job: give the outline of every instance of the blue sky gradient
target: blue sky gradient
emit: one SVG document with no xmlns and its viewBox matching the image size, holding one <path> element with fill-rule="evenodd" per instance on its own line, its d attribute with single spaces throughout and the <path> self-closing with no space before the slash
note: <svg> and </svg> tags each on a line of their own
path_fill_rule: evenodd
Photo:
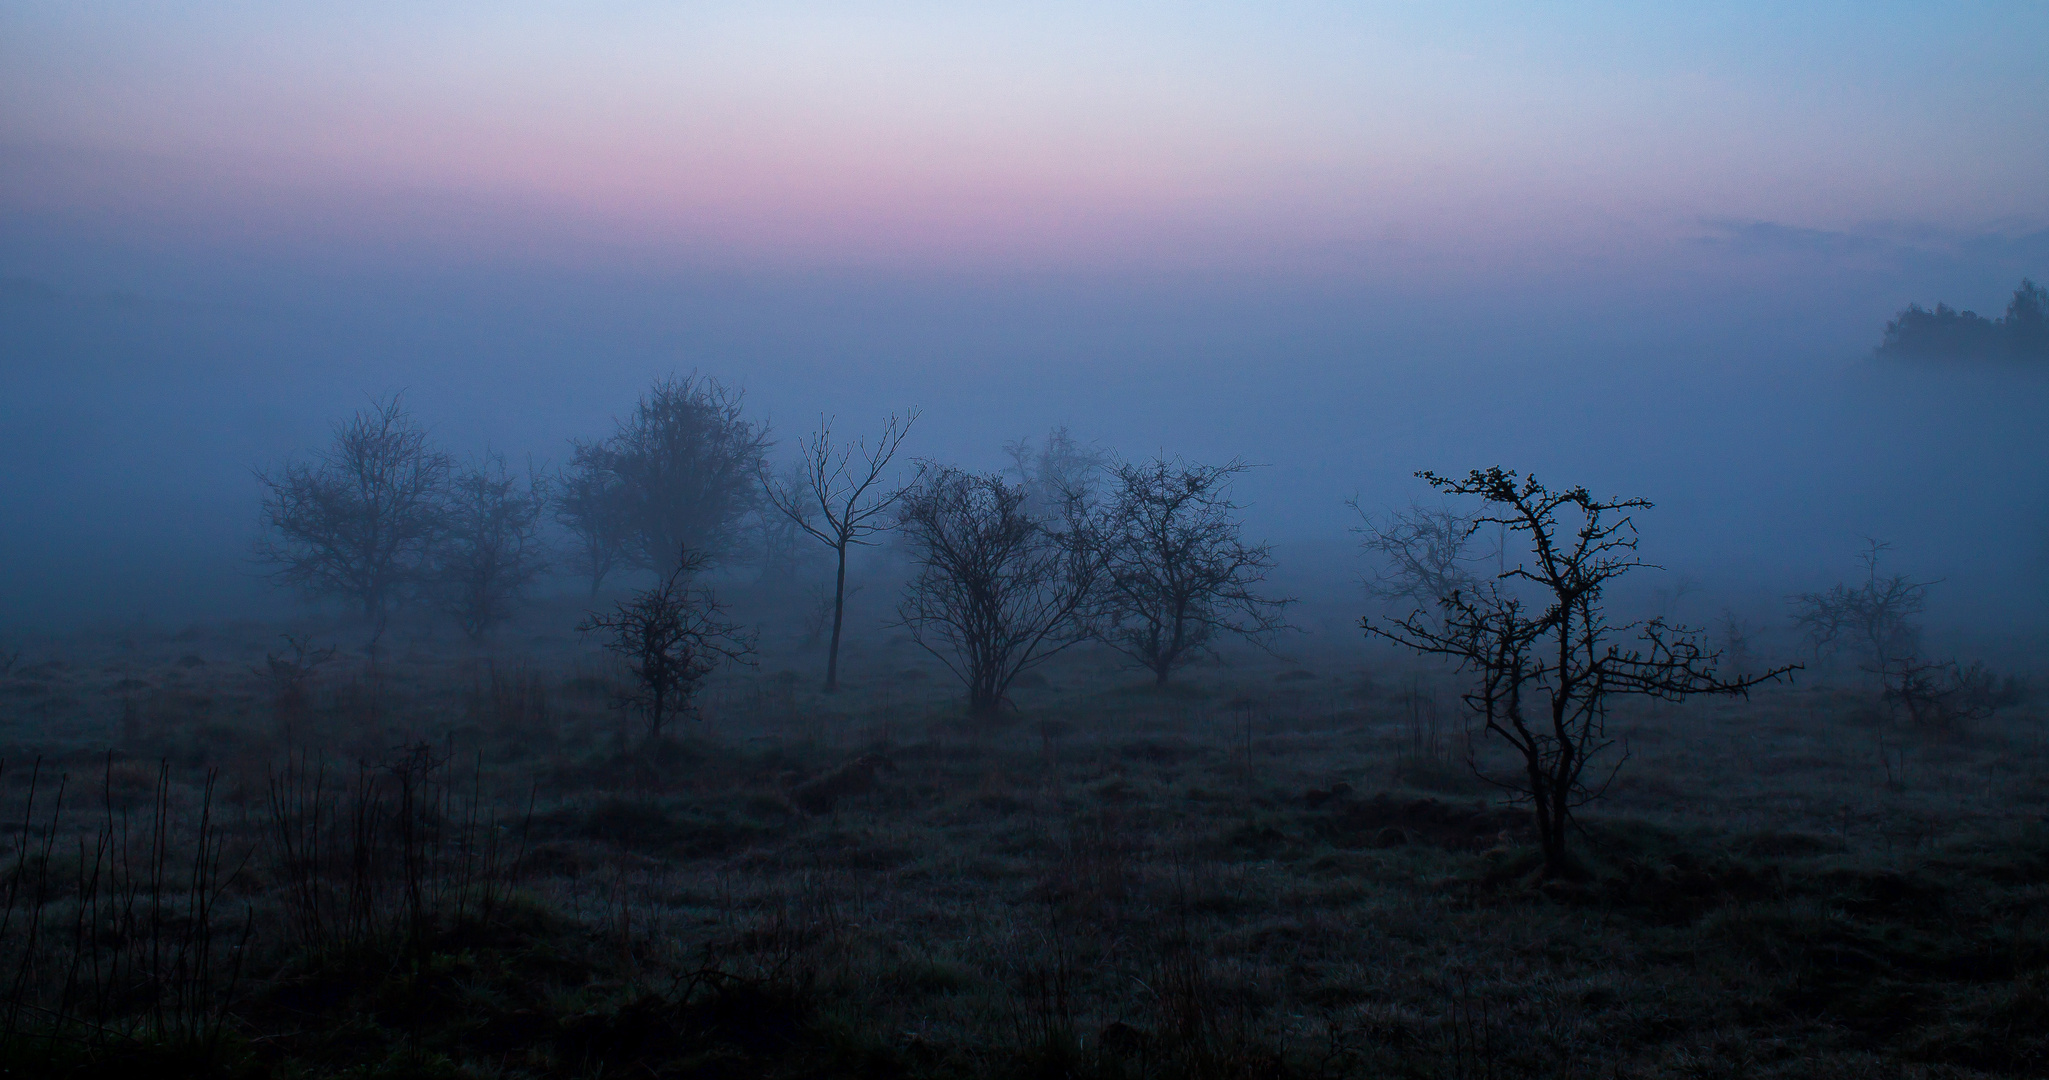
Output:
<svg viewBox="0 0 2049 1080">
<path fill-rule="evenodd" d="M 452 448 L 559 461 L 570 437 L 599 435 L 653 377 L 695 369 L 732 381 L 786 441 L 828 412 L 848 424 L 921 405 L 916 454 L 993 468 L 1003 442 L 1064 422 L 1116 452 L 1262 461 L 1241 492 L 1262 534 L 1343 548 L 1354 494 L 1372 507 L 1418 495 L 1410 472 L 1502 464 L 1656 500 L 1661 559 L 1762 596 L 1835 581 L 1866 534 L 1893 538 L 1903 564 L 2000 618 L 2036 620 L 2049 552 L 2049 388 L 2039 374 L 1875 371 L 1868 358 L 1887 317 L 1911 301 L 1998 311 L 2021 276 L 2049 277 L 2049 6 L 2037 4 L 416 4 L 0 3 L 0 576 L 0 627 L 72 609 L 95 617 L 221 609 L 262 596 L 242 558 L 256 525 L 252 470 L 320 444 L 333 418 L 399 389 Z"/>
</svg>

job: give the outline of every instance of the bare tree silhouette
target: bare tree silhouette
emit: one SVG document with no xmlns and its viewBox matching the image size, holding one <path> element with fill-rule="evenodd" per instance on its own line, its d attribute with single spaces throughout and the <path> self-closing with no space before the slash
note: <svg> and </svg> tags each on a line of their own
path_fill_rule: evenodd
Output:
<svg viewBox="0 0 2049 1080">
<path fill-rule="evenodd" d="M 1452 594 L 1471 590 L 1479 580 L 1473 568 L 1477 558 L 1472 552 L 1473 518 L 1445 507 L 1433 507 L 1415 503 L 1376 519 L 1354 500 L 1350 504 L 1363 520 L 1355 530 L 1365 551 L 1382 557 L 1383 563 L 1366 585 L 1372 594 L 1390 606 L 1432 611 Z"/>
<path fill-rule="evenodd" d="M 1804 633 L 1816 656 L 1847 644 L 1862 654 L 1860 667 L 1882 679 L 1885 671 L 1919 651 L 1921 629 L 1913 620 L 1925 610 L 1927 590 L 1934 582 L 1915 582 L 1903 573 L 1880 575 L 1880 557 L 1889 545 L 1876 539 L 1866 537 L 1866 549 L 1857 556 L 1866 570 L 1864 583 L 1854 586 L 1838 584 L 1823 592 L 1802 593 L 1791 598 L 1794 626 Z"/>
<path fill-rule="evenodd" d="M 825 692 L 832 693 L 838 690 L 838 661 L 843 629 L 848 553 L 851 546 L 870 543 L 869 536 L 888 527 L 885 515 L 903 495 L 902 489 L 880 487 L 883 475 L 918 415 L 914 409 L 901 418 L 891 415 L 871 451 L 865 439 L 849 444 L 834 445 L 830 418 L 821 418 L 819 430 L 801 443 L 800 475 L 793 482 L 780 482 L 763 468 L 761 475 L 762 488 L 771 506 L 793 524 L 834 550 L 837 559 Z"/>
<path fill-rule="evenodd" d="M 1287 626 L 1284 613 L 1291 600 L 1265 597 L 1256 590 L 1273 566 L 1270 545 L 1244 543 L 1238 507 L 1227 498 L 1230 480 L 1250 467 L 1237 460 L 1223 465 L 1200 465 L 1158 458 L 1144 463 L 1122 463 L 1114 468 L 1105 548 L 1102 641 L 1152 672 L 1158 685 L 1166 685 L 1172 672 L 1213 651 L 1218 637 L 1230 634 L 1260 643 Z"/>
<path fill-rule="evenodd" d="M 481 640 L 510 614 L 511 607 L 549 564 L 537 529 L 548 502 L 546 482 L 530 470 L 524 481 L 508 472 L 502 455 L 491 454 L 459 472 L 449 484 L 442 512 L 443 529 L 434 550 L 434 584 L 442 605 L 472 640 Z"/>
<path fill-rule="evenodd" d="M 602 635 L 604 648 L 623 658 L 635 678 L 637 686 L 618 703 L 644 717 L 650 743 L 660 738 L 667 720 L 692 713 L 692 699 L 700 682 L 723 662 L 753 665 L 753 645 L 738 626 L 724 620 L 722 607 L 708 588 L 694 584 L 695 577 L 709 562 L 707 557 L 682 549 L 675 568 L 660 582 L 618 603 L 612 613 L 592 613 L 576 627 L 580 633 Z"/>
<path fill-rule="evenodd" d="M 1051 428 L 1042 444 L 1035 447 L 1030 438 L 1022 438 L 1005 445 L 1004 450 L 1014 463 L 1007 471 L 1015 474 L 1025 491 L 1025 512 L 1036 520 L 1052 523 L 1063 520 L 1073 499 L 1092 503 L 1113 459 L 1109 452 L 1076 439 L 1066 425 Z"/>
<path fill-rule="evenodd" d="M 1636 557 L 1637 533 L 1628 512 L 1652 506 L 1644 498 L 1597 500 L 1581 486 L 1558 491 L 1493 467 L 1455 480 L 1424 471 L 1418 475 L 1444 494 L 1479 497 L 1483 504 L 1470 527 L 1495 524 L 1528 537 L 1531 557 L 1493 580 L 1443 599 L 1435 619 L 1418 612 L 1383 626 L 1362 618 L 1364 631 L 1425 654 L 1450 657 L 1478 683 L 1464 698 L 1491 733 L 1507 742 L 1523 760 L 1520 776 L 1486 779 L 1532 805 L 1547 878 L 1580 874 L 1565 844 L 1573 811 L 1600 796 L 1627 758 L 1625 751 L 1597 786 L 1584 779 L 1592 761 L 1615 744 L 1604 727 L 1613 697 L 1635 695 L 1674 701 L 1696 694 L 1739 695 L 1797 669 L 1797 664 L 1725 680 L 1718 672 L 1719 655 L 1704 646 L 1701 633 L 1653 619 L 1618 624 L 1608 621 L 1603 605 L 1606 584 L 1646 564 Z"/>
<path fill-rule="evenodd" d="M 1091 609 L 1103 568 L 1101 528 L 1078 499 L 1071 502 L 1064 520 L 1048 525 L 1028 514 L 1026 487 L 1007 482 L 1000 474 L 980 475 L 927 463 L 901 500 L 898 518 L 918 569 L 898 605 L 899 620 L 916 642 L 946 665 L 968 688 L 970 713 L 983 718 L 998 713 L 1016 676 L 1093 635 Z"/>
<path fill-rule="evenodd" d="M 433 445 L 396 396 L 379 402 L 336 425 L 330 448 L 312 461 L 292 461 L 276 472 L 257 472 L 263 491 L 262 514 L 270 533 L 256 544 L 256 558 L 274 565 L 273 580 L 315 595 L 347 598 L 379 627 L 401 590 L 422 580 L 440 524 L 441 502 L 450 468 L 450 459 Z"/>
</svg>

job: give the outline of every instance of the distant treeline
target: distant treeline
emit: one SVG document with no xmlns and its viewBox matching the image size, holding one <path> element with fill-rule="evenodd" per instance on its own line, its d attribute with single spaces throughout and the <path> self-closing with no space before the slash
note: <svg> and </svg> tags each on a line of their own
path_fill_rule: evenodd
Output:
<svg viewBox="0 0 2049 1080">
<path fill-rule="evenodd" d="M 2049 291 L 2025 278 L 2014 293 L 2003 318 L 1992 320 L 1967 310 L 1961 312 L 1939 302 L 1933 311 L 1912 304 L 1887 325 L 1882 343 L 1876 350 L 1879 356 L 1918 358 L 1966 359 L 2010 358 L 2049 361 Z"/>
</svg>

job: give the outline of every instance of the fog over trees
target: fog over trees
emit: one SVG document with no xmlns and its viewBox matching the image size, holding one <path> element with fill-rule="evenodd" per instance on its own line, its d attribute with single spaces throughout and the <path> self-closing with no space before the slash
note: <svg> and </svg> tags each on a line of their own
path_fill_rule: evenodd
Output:
<svg viewBox="0 0 2049 1080">
<path fill-rule="evenodd" d="M 861 1077 L 895 1080 L 1809 1080 L 2049 1077 L 2049 154 L 2049 6 L 1109 4 L 225 5 L 11 4 L 0 21 L 0 1078 L 557 1080 Z"/>
</svg>

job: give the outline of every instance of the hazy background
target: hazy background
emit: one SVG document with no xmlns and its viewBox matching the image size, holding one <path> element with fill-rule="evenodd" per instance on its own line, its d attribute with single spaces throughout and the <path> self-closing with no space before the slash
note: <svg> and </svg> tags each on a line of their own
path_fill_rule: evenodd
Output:
<svg viewBox="0 0 2049 1080">
<path fill-rule="evenodd" d="M 1254 530 L 1341 582 L 1350 496 L 1378 506 L 1420 494 L 1409 473 L 1500 464 L 1659 503 L 1644 519 L 1647 554 L 1771 619 L 1780 594 L 1849 578 L 1863 535 L 1891 539 L 1893 565 L 1941 584 L 1930 621 L 1957 642 L 2027 662 L 2049 597 L 2049 377 L 2002 367 L 1882 367 L 1867 359 L 1889 316 L 1912 300 L 1998 312 L 2021 275 L 2049 276 L 2049 10 L 2037 4 L 1636 7 L 1304 4 L 462 4 L 0 4 L 0 630 L 258 613 L 273 599 L 245 561 L 257 518 L 252 470 L 322 445 L 332 420 L 398 389 L 449 448 L 560 461 L 569 436 L 600 436 L 654 376 L 697 369 L 734 384 L 787 441 L 830 411 L 850 430 L 916 405 L 915 454 L 994 468 L 1004 441 L 1062 423 L 1116 451 L 1263 462 L 1240 488 Z"/>
</svg>

